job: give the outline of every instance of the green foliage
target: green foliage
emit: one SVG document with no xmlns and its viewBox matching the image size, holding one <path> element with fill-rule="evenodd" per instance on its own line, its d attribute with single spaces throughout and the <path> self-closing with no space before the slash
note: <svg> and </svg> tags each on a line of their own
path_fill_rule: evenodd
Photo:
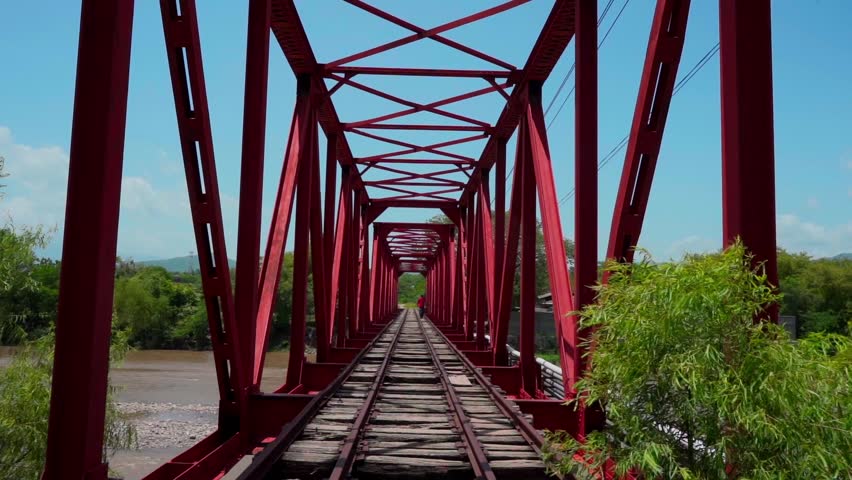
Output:
<svg viewBox="0 0 852 480">
<path fill-rule="evenodd" d="M 35 338 L 45 333 L 55 315 L 58 292 L 59 271 L 57 262 L 39 258 L 36 253 L 36 249 L 44 247 L 49 240 L 50 232 L 42 228 L 19 228 L 9 224 L 0 229 L 0 344 L 17 344 L 29 338 Z"/>
<path fill-rule="evenodd" d="M 270 345 L 276 347 L 284 347 L 288 346 L 292 313 L 293 281 L 293 270 L 295 257 L 293 252 L 284 252 L 283 264 L 272 323 L 272 328 L 270 334 Z M 313 278 L 309 261 L 308 276 L 306 280 L 307 304 L 306 314 L 310 316 L 314 314 L 313 285 Z"/>
<path fill-rule="evenodd" d="M 425 294 L 426 286 L 426 280 L 424 276 L 418 273 L 405 273 L 399 277 L 398 288 L 398 302 L 402 304 L 410 304 L 415 305 L 420 295 Z"/>
<path fill-rule="evenodd" d="M 782 314 L 797 316 L 799 334 L 804 335 L 814 332 L 823 332 L 849 334 L 852 320 L 852 259 L 812 259 L 804 253 L 792 254 L 779 250 L 778 255 L 779 285 L 784 297 L 781 304 Z"/>
<path fill-rule="evenodd" d="M 655 264 L 647 257 L 633 265 L 610 264 L 610 284 L 599 288 L 599 302 L 581 311 L 582 326 L 595 329 L 590 342 L 595 345 L 590 374 L 576 385 L 581 396 L 604 405 L 610 424 L 602 431 L 590 433 L 584 445 L 564 433 L 549 435 L 551 451 L 547 459 L 552 469 L 562 473 L 586 471 L 572 458 L 582 450 L 593 465 L 600 466 L 607 457 L 616 460 L 620 474 L 633 467 L 651 478 L 711 479 L 722 478 L 774 479 L 849 478 L 852 473 L 852 390 L 850 386 L 852 344 L 846 336 L 816 334 L 794 344 L 777 325 L 753 323 L 764 305 L 777 299 L 761 272 L 752 269 L 741 245 L 719 254 L 686 257 L 681 263 Z"/>
<path fill-rule="evenodd" d="M 37 479 L 44 464 L 50 401 L 50 393 L 55 339 L 52 332 L 22 348 L 14 357 L 8 367 L 0 370 L 0 449 L 0 479 Z M 115 449 L 133 447 L 137 441 L 133 425 L 117 410 L 114 387 L 110 387 L 108 392 L 105 437 L 105 457 Z M 112 363 L 121 362 L 128 349 L 126 337 L 118 331 L 113 337 L 110 354 Z"/>
<path fill-rule="evenodd" d="M 116 315 L 116 326 L 129 332 L 129 340 L 132 345 L 141 348 L 188 348 L 201 349 L 209 347 L 208 329 L 206 321 L 206 312 L 200 289 L 195 285 L 176 282 L 171 274 L 161 267 L 137 267 L 131 270 L 121 269 L 125 273 L 116 280 L 114 307 Z"/>
</svg>

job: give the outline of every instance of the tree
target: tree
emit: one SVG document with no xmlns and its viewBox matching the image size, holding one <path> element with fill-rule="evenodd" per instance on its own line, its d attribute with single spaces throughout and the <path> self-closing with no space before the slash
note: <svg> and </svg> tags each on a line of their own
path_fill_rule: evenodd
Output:
<svg viewBox="0 0 852 480">
<path fill-rule="evenodd" d="M 55 262 L 39 260 L 35 249 L 44 247 L 49 239 L 49 233 L 40 227 L 17 227 L 10 223 L 0 229 L 0 343 L 14 344 L 26 340 L 30 331 L 36 329 L 44 329 L 55 312 L 56 290 L 58 286 L 58 266 Z M 45 285 L 40 279 L 50 283 Z"/>
<path fill-rule="evenodd" d="M 175 282 L 163 267 L 142 267 L 134 275 L 121 277 L 116 280 L 114 305 L 117 327 L 128 331 L 130 344 L 142 348 L 156 348 L 185 347 L 203 348 L 209 345 L 207 341 L 206 314 L 200 291 L 192 285 Z"/>
<path fill-rule="evenodd" d="M 426 280 L 424 276 L 418 273 L 404 273 L 399 277 L 398 288 L 398 299 L 399 303 L 414 306 L 416 303 L 420 295 L 425 293 L 426 287 Z"/>
<path fill-rule="evenodd" d="M 574 460 L 576 454 L 585 456 L 597 473 L 607 458 L 616 461 L 618 475 L 633 467 L 647 478 L 703 479 L 708 478 L 847 478 L 852 470 L 852 391 L 849 372 L 852 367 L 852 342 L 846 337 L 835 335 L 814 335 L 795 344 L 778 325 L 754 322 L 766 304 L 779 300 L 760 269 L 753 270 L 741 244 L 718 254 L 689 256 L 679 263 L 653 264 L 648 256 L 633 265 L 609 264 L 610 283 L 599 288 L 599 302 L 581 311 L 581 326 L 594 332 L 586 347 L 595 346 L 588 373 L 577 385 L 578 397 L 604 406 L 609 424 L 602 430 L 589 434 L 583 444 L 564 432 L 549 435 L 550 451 L 545 457 L 553 471 L 587 476 L 589 467 Z"/>
<path fill-rule="evenodd" d="M 15 355 L 8 367 L 0 370 L 0 445 L 0 479 L 38 479 L 44 464 L 50 403 L 50 395 L 55 337 L 51 333 L 30 344 Z M 133 447 L 136 442 L 136 434 L 131 422 L 118 411 L 115 399 L 115 389 L 111 386 L 108 391 L 104 445 L 104 459 L 117 449 Z M 126 339 L 121 332 L 114 332 L 109 358 L 113 364 L 120 362 L 128 350 Z"/>
<path fill-rule="evenodd" d="M 797 316 L 798 322 L 798 334 L 803 335 L 818 332 L 849 334 L 852 320 L 852 260 L 813 259 L 805 253 L 791 254 L 779 249 L 778 256 L 779 284 L 783 297 L 781 304 L 781 314 Z"/>
</svg>

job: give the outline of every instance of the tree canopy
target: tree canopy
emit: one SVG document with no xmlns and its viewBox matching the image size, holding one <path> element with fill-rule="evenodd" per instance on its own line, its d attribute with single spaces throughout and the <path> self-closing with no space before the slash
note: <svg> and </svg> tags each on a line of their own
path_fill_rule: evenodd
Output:
<svg viewBox="0 0 852 480">
<path fill-rule="evenodd" d="M 632 265 L 609 264 L 610 282 L 599 288 L 599 302 L 581 311 L 581 325 L 594 332 L 587 346 L 595 345 L 589 373 L 577 385 L 578 397 L 604 406 L 609 421 L 603 430 L 589 434 L 584 445 L 566 433 L 550 435 L 551 451 L 548 460 L 555 471 L 581 476 L 589 472 L 587 466 L 574 460 L 574 455 L 581 454 L 598 470 L 607 458 L 616 461 L 620 475 L 633 468 L 651 478 L 692 479 L 717 478 L 775 479 L 780 478 L 848 478 L 852 468 L 852 384 L 849 373 L 852 368 L 852 343 L 847 336 L 816 334 L 792 343 L 786 331 L 776 325 L 755 322 L 767 303 L 779 300 L 762 271 L 753 269 L 740 244 L 718 254 L 689 256 L 677 263 L 654 264 L 648 256 Z"/>
</svg>

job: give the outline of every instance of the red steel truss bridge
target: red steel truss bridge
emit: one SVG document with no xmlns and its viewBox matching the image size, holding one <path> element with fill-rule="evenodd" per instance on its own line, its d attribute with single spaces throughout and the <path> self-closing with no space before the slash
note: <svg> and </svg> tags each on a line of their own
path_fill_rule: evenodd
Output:
<svg viewBox="0 0 852 480">
<path fill-rule="evenodd" d="M 552 5 L 527 59 L 519 66 L 451 39 L 452 31 L 526 4 L 531 0 L 496 0 L 486 9 L 437 26 L 423 26 L 360 0 L 341 0 L 407 32 L 393 40 L 341 58 L 317 59 L 293 0 L 249 0 L 236 272 L 229 272 L 197 17 L 195 0 L 161 0 L 162 21 L 218 383 L 218 430 L 149 474 L 148 479 L 197 479 L 238 478 L 542 478 L 542 429 L 565 429 L 579 438 L 605 421 L 600 410 L 567 408 L 544 392 L 534 344 L 536 224 L 542 224 L 564 393 L 570 400 L 584 371 L 583 335 L 570 313 L 593 301 L 598 272 L 598 131 L 597 2 L 593 0 L 547 0 Z M 118 217 L 125 132 L 133 0 L 82 0 L 82 9 L 52 398 L 44 479 L 106 479 L 109 471 L 102 455 Z M 776 283 L 770 0 L 719 0 L 722 117 L 723 233 L 726 244 L 739 236 Z M 630 263 L 639 239 L 687 31 L 690 0 L 657 0 L 609 236 L 607 258 Z M 562 54 L 571 47 L 575 53 L 575 262 L 570 277 L 542 105 L 542 88 Z M 297 80 L 295 104 L 270 228 L 262 245 L 261 221 L 270 51 L 283 54 Z M 288 236 L 294 247 L 291 351 L 287 376 L 275 391 L 260 390 L 271 321 Z M 378 55 L 415 42 L 436 42 L 489 69 L 400 68 L 375 61 Z M 404 98 L 369 85 L 375 76 L 401 83 L 419 78 L 478 82 L 478 87 L 443 99 Z M 334 94 L 347 89 L 397 106 L 390 113 L 368 118 L 340 118 Z M 427 277 L 427 319 L 397 307 L 397 281 L 403 272 L 417 272 Z M 509 365 L 506 343 L 516 273 L 520 279 L 520 357 Z M 427 209 L 423 217 L 443 213 L 451 224 L 382 222 L 382 214 L 394 208 Z M 316 361 L 305 359 L 308 274 L 312 279 L 316 332 Z M 465 112 L 463 101 L 481 97 L 500 104 L 498 118 L 476 118 Z M 349 144 L 355 138 L 384 145 L 384 154 L 365 154 Z M 478 141 L 485 146 L 477 156 L 459 154 L 454 147 Z M 507 186 L 507 155 L 513 155 L 514 174 Z M 516 138 L 514 152 L 506 152 L 509 138 Z"/>
</svg>

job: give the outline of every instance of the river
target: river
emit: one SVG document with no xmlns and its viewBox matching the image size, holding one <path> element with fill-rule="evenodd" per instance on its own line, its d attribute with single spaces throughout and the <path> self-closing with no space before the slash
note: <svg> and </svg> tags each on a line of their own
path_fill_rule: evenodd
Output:
<svg viewBox="0 0 852 480">
<path fill-rule="evenodd" d="M 117 397 L 119 408 L 130 416 L 138 432 L 139 449 L 117 451 L 110 459 L 110 470 L 128 480 L 139 479 L 215 430 L 218 392 L 212 352 L 177 351 L 173 350 L 143 350 L 130 352 L 124 362 L 110 372 L 112 384 L 118 388 Z M 270 352 L 267 356 L 262 385 L 263 391 L 272 391 L 284 382 L 289 352 Z M 14 349 L 9 347 L 0 347 L 0 367 L 6 365 Z"/>
</svg>

